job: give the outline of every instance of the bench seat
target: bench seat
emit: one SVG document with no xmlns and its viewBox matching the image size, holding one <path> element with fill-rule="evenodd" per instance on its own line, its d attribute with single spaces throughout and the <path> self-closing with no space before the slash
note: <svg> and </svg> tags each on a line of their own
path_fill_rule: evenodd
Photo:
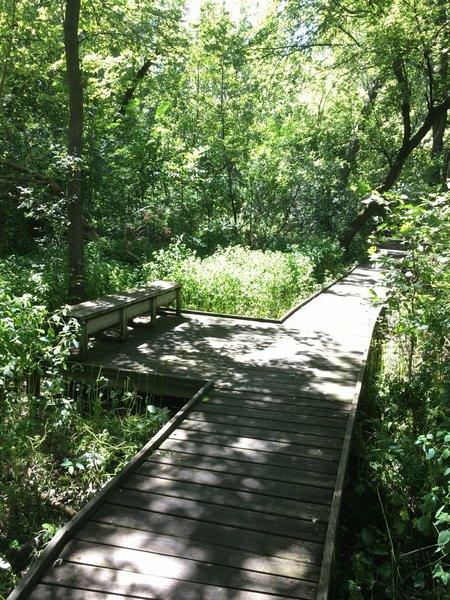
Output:
<svg viewBox="0 0 450 600">
<path fill-rule="evenodd" d="M 127 335 L 127 323 L 131 319 L 149 312 L 151 318 L 150 325 L 154 324 L 158 307 L 176 301 L 176 315 L 181 315 L 181 292 L 182 284 L 178 283 L 162 281 L 154 281 L 147 285 L 127 290 L 123 292 L 104 296 L 95 300 L 87 301 L 69 307 L 67 311 L 67 317 L 76 319 L 80 323 L 81 329 L 79 352 L 81 356 L 87 351 L 89 335 L 116 326 L 120 327 L 120 339 L 124 340 Z"/>
</svg>

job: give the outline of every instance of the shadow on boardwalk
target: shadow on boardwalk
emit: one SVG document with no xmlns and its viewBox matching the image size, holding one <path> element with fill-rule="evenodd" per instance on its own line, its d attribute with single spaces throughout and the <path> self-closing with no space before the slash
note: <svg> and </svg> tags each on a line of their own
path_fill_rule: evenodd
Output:
<svg viewBox="0 0 450 600">
<path fill-rule="evenodd" d="M 135 472 L 127 474 L 88 521 L 83 522 L 61 553 L 59 566 L 45 570 L 35 590 L 23 597 L 38 599 L 158 598 L 192 600 L 275 600 L 280 598 L 317 599 L 324 549 L 348 421 L 364 355 L 368 347 L 377 310 L 367 302 L 368 288 L 376 283 L 376 275 L 368 270 L 358 270 L 294 314 L 283 325 L 199 315 L 160 318 L 154 328 L 136 327 L 122 345 L 98 340 L 86 358 L 89 364 L 149 374 L 154 373 L 215 380 L 215 388 L 196 404 L 153 456 L 149 456 Z"/>
</svg>

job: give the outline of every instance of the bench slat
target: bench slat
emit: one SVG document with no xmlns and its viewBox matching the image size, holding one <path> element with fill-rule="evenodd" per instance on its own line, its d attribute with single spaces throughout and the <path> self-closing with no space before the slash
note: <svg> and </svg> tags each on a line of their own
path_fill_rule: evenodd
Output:
<svg viewBox="0 0 450 600">
<path fill-rule="evenodd" d="M 151 317 L 150 325 L 154 324 L 158 307 L 175 300 L 177 315 L 180 316 L 181 304 L 181 290 L 182 284 L 178 283 L 161 281 L 154 281 L 148 285 L 130 289 L 120 293 L 107 295 L 92 301 L 88 301 L 69 307 L 67 316 L 78 320 L 81 326 L 80 346 L 79 351 L 81 356 L 87 351 L 89 335 L 117 325 L 120 327 L 120 339 L 125 339 L 127 332 L 127 321 L 146 313 L 150 313 Z"/>
<path fill-rule="evenodd" d="M 181 290 L 182 284 L 172 282 L 156 281 L 148 285 L 130 289 L 120 293 L 107 295 L 95 300 L 83 302 L 69 307 L 67 314 L 70 317 L 76 318 L 80 320 L 85 319 L 92 318 L 92 316 L 114 311 L 120 308 L 124 305 L 132 304 L 146 298 L 156 297 L 166 292 Z"/>
</svg>

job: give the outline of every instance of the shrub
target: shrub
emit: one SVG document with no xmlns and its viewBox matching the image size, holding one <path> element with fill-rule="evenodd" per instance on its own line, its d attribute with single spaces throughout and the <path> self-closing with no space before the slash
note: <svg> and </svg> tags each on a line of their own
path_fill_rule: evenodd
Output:
<svg viewBox="0 0 450 600">
<path fill-rule="evenodd" d="M 361 469 L 352 487 L 353 498 L 346 501 L 353 504 L 363 526 L 356 538 L 352 559 L 358 566 L 339 597 L 361 599 L 366 597 L 389 598 L 432 598 L 439 600 L 449 597 L 450 575 L 450 487 L 450 424 L 448 418 L 450 407 L 450 220 L 449 193 L 421 199 L 415 202 L 397 198 L 388 206 L 389 218 L 380 229 L 382 234 L 387 230 L 403 244 L 404 256 L 385 259 L 388 316 L 383 333 L 385 337 L 383 365 L 378 377 L 374 401 L 374 414 L 369 415 L 361 425 Z"/>
</svg>

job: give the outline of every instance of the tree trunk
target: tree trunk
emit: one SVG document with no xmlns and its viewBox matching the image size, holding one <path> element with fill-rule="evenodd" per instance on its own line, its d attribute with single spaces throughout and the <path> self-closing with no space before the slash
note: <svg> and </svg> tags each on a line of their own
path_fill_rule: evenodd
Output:
<svg viewBox="0 0 450 600">
<path fill-rule="evenodd" d="M 66 190 L 69 222 L 68 233 L 69 273 L 69 302 L 79 302 L 85 298 L 85 282 L 83 236 L 82 215 L 81 165 L 82 153 L 83 111 L 83 95 L 79 51 L 78 28 L 80 12 L 80 0 L 66 0 L 66 10 L 64 24 L 64 39 L 69 95 L 68 157 L 69 161 Z"/>
<path fill-rule="evenodd" d="M 4 55 L 3 60 L 3 64 L 1 69 L 0 80 L 0 101 L 2 97 L 4 92 L 10 59 L 13 48 L 13 43 L 14 39 L 15 31 L 17 27 L 16 18 L 16 1 L 14 0 L 10 9 L 10 20 L 11 24 L 10 31 L 10 35 Z"/>
<path fill-rule="evenodd" d="M 446 98 L 442 103 L 437 106 L 430 108 L 421 126 L 412 137 L 408 138 L 404 137 L 403 142 L 383 182 L 376 190 L 380 196 L 381 196 L 392 188 L 400 174 L 406 161 L 414 150 L 422 141 L 427 134 L 440 119 L 448 110 L 450 106 L 450 99 Z M 385 213 L 385 209 L 382 205 L 372 202 L 364 207 L 364 208 L 347 227 L 341 238 L 341 243 L 348 252 L 349 247 L 355 236 L 369 220 L 372 216 L 383 216 Z"/>
<path fill-rule="evenodd" d="M 359 138 L 361 130 L 366 122 L 371 112 L 381 86 L 381 82 L 377 79 L 370 86 L 366 100 L 362 108 L 360 117 L 360 122 L 355 128 L 352 136 L 348 144 L 343 161 L 343 165 L 340 169 L 338 175 L 338 189 L 341 191 L 345 191 L 348 185 L 348 181 L 353 168 L 355 164 L 360 147 L 360 142 Z"/>
</svg>

